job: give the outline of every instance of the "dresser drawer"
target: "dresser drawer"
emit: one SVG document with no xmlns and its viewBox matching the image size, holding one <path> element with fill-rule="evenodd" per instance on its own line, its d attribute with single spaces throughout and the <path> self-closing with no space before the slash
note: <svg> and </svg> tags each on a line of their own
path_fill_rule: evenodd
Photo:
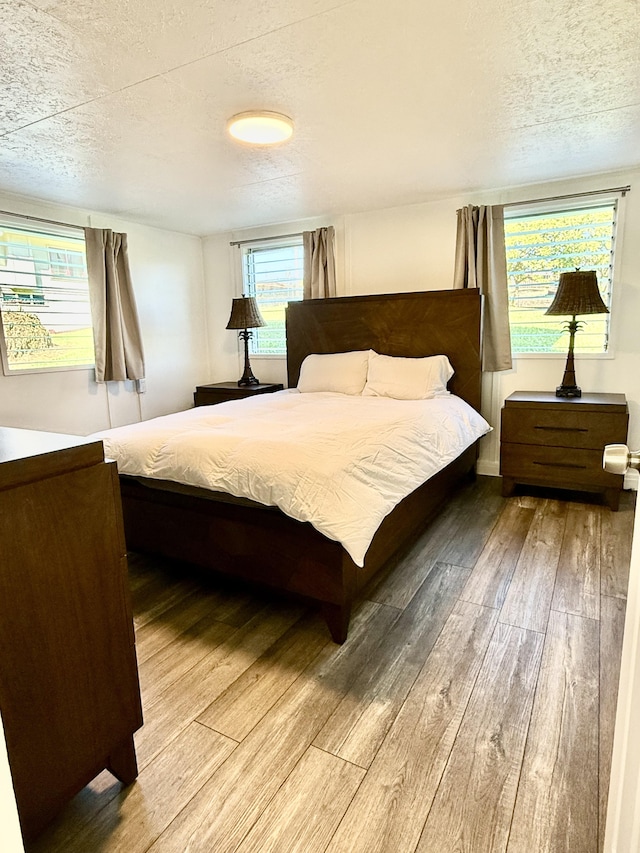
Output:
<svg viewBox="0 0 640 853">
<path fill-rule="evenodd" d="M 515 478 L 519 482 L 528 482 L 536 484 L 552 484 L 560 488 L 578 489 L 582 486 L 609 488 L 621 488 L 623 477 L 602 470 L 602 449 L 584 449 L 514 444 L 503 442 L 501 448 L 501 456 L 500 473 L 505 477 Z"/>
<path fill-rule="evenodd" d="M 587 412 L 564 410 L 560 418 L 557 411 L 541 408 L 530 409 L 519 407 L 517 408 L 503 408 L 502 413 L 502 439 L 507 442 L 530 445 L 542 445 L 550 447 L 577 448 L 586 448 L 601 451 L 607 443 L 622 443 L 626 442 L 628 417 L 626 413 Z"/>
</svg>

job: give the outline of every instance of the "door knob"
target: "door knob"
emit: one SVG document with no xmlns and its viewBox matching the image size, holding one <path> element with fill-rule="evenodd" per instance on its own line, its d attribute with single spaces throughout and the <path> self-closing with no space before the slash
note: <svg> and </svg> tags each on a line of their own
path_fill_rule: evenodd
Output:
<svg viewBox="0 0 640 853">
<path fill-rule="evenodd" d="M 626 444 L 612 444 L 605 446 L 603 457 L 603 468 L 610 473 L 622 475 L 630 468 L 640 470 L 640 451 L 630 452 Z"/>
</svg>

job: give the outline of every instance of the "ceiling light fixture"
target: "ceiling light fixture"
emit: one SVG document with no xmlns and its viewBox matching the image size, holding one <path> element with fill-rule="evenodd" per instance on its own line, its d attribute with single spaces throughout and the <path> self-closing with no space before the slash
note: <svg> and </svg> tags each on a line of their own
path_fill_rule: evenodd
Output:
<svg viewBox="0 0 640 853">
<path fill-rule="evenodd" d="M 293 121 L 288 117 L 279 113 L 268 111 L 248 111 L 236 115 L 229 119 L 227 128 L 231 136 L 243 142 L 260 145 L 270 145 L 288 140 L 293 135 Z"/>
</svg>

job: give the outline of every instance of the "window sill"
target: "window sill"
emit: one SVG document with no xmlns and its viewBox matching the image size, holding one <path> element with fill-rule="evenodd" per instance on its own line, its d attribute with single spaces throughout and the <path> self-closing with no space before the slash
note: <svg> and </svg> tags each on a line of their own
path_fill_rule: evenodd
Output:
<svg viewBox="0 0 640 853">
<path fill-rule="evenodd" d="M 87 365 L 61 366 L 44 368 L 40 367 L 36 368 L 27 368 L 19 370 L 15 370 L 7 369 L 3 364 L 3 375 L 10 377 L 38 374 L 63 372 L 84 371 L 95 371 L 95 365 Z"/>
<path fill-rule="evenodd" d="M 563 353 L 513 353 L 511 358 L 515 361 L 521 359 L 526 360 L 558 360 L 566 361 L 567 356 L 567 352 Z M 574 356 L 576 360 L 593 360 L 597 361 L 602 360 L 611 360 L 615 358 L 614 352 L 600 353 L 586 353 L 574 352 Z"/>
</svg>

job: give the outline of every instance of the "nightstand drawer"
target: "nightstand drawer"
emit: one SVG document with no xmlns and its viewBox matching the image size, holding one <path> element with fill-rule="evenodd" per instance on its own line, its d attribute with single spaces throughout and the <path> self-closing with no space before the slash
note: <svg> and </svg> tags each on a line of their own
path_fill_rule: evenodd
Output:
<svg viewBox="0 0 640 853">
<path fill-rule="evenodd" d="M 621 487 L 622 478 L 604 471 L 602 467 L 602 449 L 585 449 L 526 445 L 503 442 L 501 449 L 501 463 L 500 472 L 505 477 L 511 477 L 520 482 L 530 482 L 536 484 L 552 484 L 559 488 L 578 489 L 582 486 L 600 487 L 604 488 Z"/>
<path fill-rule="evenodd" d="M 214 405 L 234 400 L 238 400 L 263 394 L 272 393 L 283 390 L 283 384 L 277 383 L 262 383 L 250 386 L 238 386 L 237 382 L 225 382 L 213 384 L 197 386 L 194 395 L 194 406 Z"/>
<path fill-rule="evenodd" d="M 502 412 L 502 440 L 512 443 L 573 448 L 588 448 L 600 451 L 609 443 L 625 443 L 627 433 L 627 415 L 623 413 L 591 412 L 564 410 L 560 418 L 557 411 L 541 408 L 530 409 L 520 407 L 516 408 L 504 408 Z"/>
</svg>

